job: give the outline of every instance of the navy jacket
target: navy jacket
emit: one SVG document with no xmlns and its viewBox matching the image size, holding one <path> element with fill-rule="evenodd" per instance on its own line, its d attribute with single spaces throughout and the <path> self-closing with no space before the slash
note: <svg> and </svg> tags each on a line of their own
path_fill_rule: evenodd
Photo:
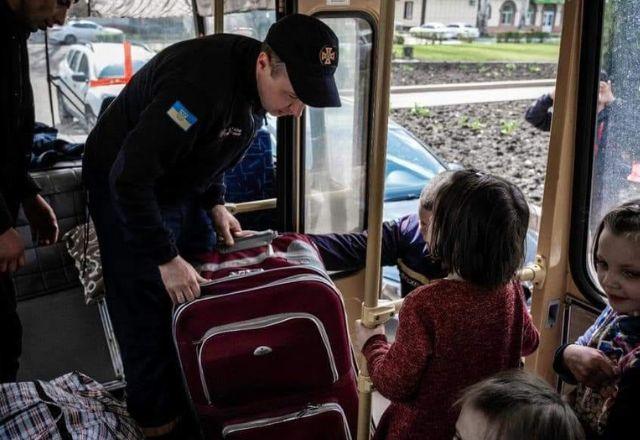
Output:
<svg viewBox="0 0 640 440">
<path fill-rule="evenodd" d="M 29 64 L 27 46 L 27 40 L 30 31 L 20 23 L 15 15 L 8 7 L 5 0 L 0 0 L 0 50 L 3 60 L 2 74 L 0 74 L 0 106 L 2 114 L 0 118 L 0 234 L 13 226 L 15 212 L 20 201 L 38 194 L 38 187 L 27 173 L 28 158 L 33 140 L 34 110 L 33 97 L 29 75 Z"/>
<path fill-rule="evenodd" d="M 108 188 L 115 208 L 133 240 L 132 245 L 160 265 L 174 258 L 178 253 L 172 233 L 164 226 L 159 206 L 175 203 L 195 194 L 205 210 L 224 202 L 223 172 L 238 163 L 249 146 L 264 116 L 257 89 L 255 71 L 261 43 L 251 38 L 233 35 L 215 35 L 177 43 L 165 49 L 139 70 L 102 116 L 86 141 L 84 164 L 85 180 L 89 188 Z"/>
<path fill-rule="evenodd" d="M 401 293 L 403 297 L 419 286 L 429 283 L 432 279 L 441 278 L 446 275 L 442 270 L 439 263 L 430 258 L 429 249 L 419 230 L 419 219 L 417 214 L 411 214 L 396 220 L 383 223 L 381 262 L 382 266 L 390 266 L 397 265 L 400 273 L 401 287 Z M 357 270 L 365 267 L 366 259 L 367 231 L 355 233 L 339 234 L 309 235 L 319 249 L 327 270 Z"/>
</svg>

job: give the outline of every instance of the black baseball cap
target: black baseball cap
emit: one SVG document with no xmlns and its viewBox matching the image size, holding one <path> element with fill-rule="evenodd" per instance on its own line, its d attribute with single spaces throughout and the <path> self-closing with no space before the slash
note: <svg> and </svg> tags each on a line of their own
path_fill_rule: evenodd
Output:
<svg viewBox="0 0 640 440">
<path fill-rule="evenodd" d="M 341 103 L 334 78 L 334 74 L 338 64 L 339 53 L 338 48 L 339 43 L 336 35 L 325 23 L 311 16 L 299 14 L 293 14 L 282 18 L 271 26 L 266 37 L 265 41 L 285 64 L 290 81 L 297 96 L 303 103 L 312 107 L 340 107 Z"/>
</svg>

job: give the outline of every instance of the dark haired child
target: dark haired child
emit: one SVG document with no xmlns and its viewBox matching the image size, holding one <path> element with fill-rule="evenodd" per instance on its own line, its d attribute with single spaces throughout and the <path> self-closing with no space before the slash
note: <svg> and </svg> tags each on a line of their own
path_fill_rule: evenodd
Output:
<svg viewBox="0 0 640 440">
<path fill-rule="evenodd" d="M 584 440 L 584 432 L 576 416 L 569 405 L 546 382 L 534 375 L 521 370 L 511 370 L 499 373 L 472 386 L 465 390 L 464 394 L 456 404 L 460 409 L 460 414 L 456 423 L 454 440 Z"/>
<path fill-rule="evenodd" d="M 574 408 L 590 439 L 617 439 L 637 437 L 637 420 L 640 413 L 640 199 L 617 207 L 605 215 L 596 232 L 594 243 L 593 259 L 599 281 L 606 295 L 609 304 L 594 323 L 575 343 L 562 346 L 555 352 L 554 369 L 565 382 L 578 385 L 575 396 Z"/>
<path fill-rule="evenodd" d="M 538 335 L 525 306 L 522 287 L 515 277 L 523 257 L 529 213 L 527 204 L 521 191 L 503 179 L 469 170 L 462 170 L 454 173 L 436 194 L 433 217 L 428 233 L 434 254 L 447 269 L 448 277 L 417 289 L 407 296 L 400 314 L 400 320 L 395 342 L 387 343 L 383 328 L 368 329 L 361 325 L 356 326 L 356 345 L 362 348 L 375 389 L 393 402 L 383 415 L 374 439 L 412 439 L 451 440 L 458 411 L 452 405 L 462 389 L 500 371 L 517 367 L 522 356 L 532 353 L 538 346 Z"/>
</svg>

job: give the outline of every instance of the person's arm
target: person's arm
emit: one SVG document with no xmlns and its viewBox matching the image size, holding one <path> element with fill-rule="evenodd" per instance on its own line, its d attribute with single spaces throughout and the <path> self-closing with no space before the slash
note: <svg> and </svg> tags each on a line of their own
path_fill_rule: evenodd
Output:
<svg viewBox="0 0 640 440">
<path fill-rule="evenodd" d="M 606 381 L 610 380 L 618 374 L 618 369 L 603 353 L 596 349 L 588 346 L 590 340 L 597 329 L 606 324 L 607 319 L 611 313 L 611 309 L 608 306 L 601 314 L 595 322 L 575 343 L 562 345 L 556 351 L 554 355 L 553 367 L 555 371 L 563 381 L 570 384 L 583 383 L 589 387 L 597 387 Z"/>
<path fill-rule="evenodd" d="M 225 205 L 225 197 L 226 187 L 224 183 L 224 173 L 221 173 L 215 177 L 207 190 L 201 195 L 199 200 L 201 205 L 205 210 L 210 211 L 214 206 L 219 205 Z"/>
<path fill-rule="evenodd" d="M 366 251 L 368 232 L 364 231 L 362 232 L 339 234 L 308 234 L 309 238 L 315 243 L 319 250 L 322 258 L 327 270 L 356 270 L 364 267 L 366 259 Z M 399 229 L 397 221 L 383 222 L 382 241 L 381 262 L 382 266 L 396 265 L 398 256 L 398 245 Z"/>
<path fill-rule="evenodd" d="M 405 300 L 400 313 L 400 318 L 395 342 L 390 345 L 387 341 L 385 336 L 380 335 L 374 336 L 365 343 L 362 351 L 367 360 L 369 374 L 375 387 L 384 396 L 393 401 L 400 401 L 409 399 L 416 393 L 429 357 L 432 351 L 431 335 L 427 334 L 428 328 L 424 321 L 425 318 L 419 309 L 416 295 L 409 295 Z"/>
<path fill-rule="evenodd" d="M 13 226 L 13 219 L 4 197 L 0 191 L 0 234 L 4 233 Z"/>
<path fill-rule="evenodd" d="M 172 260 L 179 254 L 172 233 L 164 225 L 154 191 L 156 180 L 166 172 L 175 162 L 181 153 L 187 149 L 194 140 L 200 127 L 210 116 L 212 103 L 191 84 L 174 84 L 159 88 L 158 94 L 142 113 L 137 124 L 128 134 L 110 172 L 109 181 L 116 210 L 131 234 L 134 246 L 160 266 Z"/>
<path fill-rule="evenodd" d="M 545 94 L 536 101 L 532 106 L 527 109 L 525 116 L 526 121 L 533 125 L 535 127 L 543 131 L 550 131 L 552 119 L 552 113 L 550 109 L 553 105 L 553 97 L 549 94 Z"/>
<path fill-rule="evenodd" d="M 524 319 L 521 355 L 523 356 L 527 356 L 533 353 L 538 348 L 539 342 L 539 332 L 533 323 L 533 321 L 525 303 L 524 294 L 521 287 L 517 281 L 517 290 Z"/>
</svg>

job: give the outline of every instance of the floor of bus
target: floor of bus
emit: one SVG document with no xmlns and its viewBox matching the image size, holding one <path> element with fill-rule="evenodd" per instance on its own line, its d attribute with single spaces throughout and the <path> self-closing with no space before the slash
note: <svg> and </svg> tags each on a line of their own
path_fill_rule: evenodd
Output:
<svg viewBox="0 0 640 440">
<path fill-rule="evenodd" d="M 23 325 L 23 352 L 20 360 L 19 381 L 39 379 L 49 380 L 74 370 L 85 374 L 102 383 L 115 380 L 115 374 L 98 309 L 95 304 L 85 305 L 83 295 L 79 287 L 18 302 L 18 311 Z"/>
</svg>

